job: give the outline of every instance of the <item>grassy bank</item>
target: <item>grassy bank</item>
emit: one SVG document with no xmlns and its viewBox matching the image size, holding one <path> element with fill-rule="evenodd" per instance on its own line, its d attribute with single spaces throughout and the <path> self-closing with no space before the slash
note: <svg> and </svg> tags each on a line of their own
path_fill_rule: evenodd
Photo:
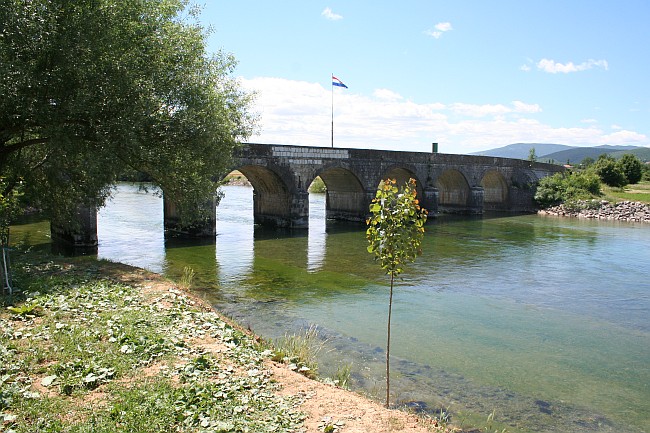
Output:
<svg viewBox="0 0 650 433">
<path fill-rule="evenodd" d="M 215 312 L 201 308 L 196 303 L 168 283 L 149 279 L 143 286 L 120 281 L 124 268 L 117 265 L 82 263 L 76 265 L 45 259 L 36 263 L 16 266 L 15 285 L 23 290 L 20 295 L 3 297 L 4 308 L 0 314 L 0 366 L 2 373 L 0 396 L 4 430 L 19 432 L 112 432 L 116 431 L 145 432 L 294 431 L 304 421 L 295 398 L 277 396 L 276 387 L 263 363 L 268 356 L 253 337 L 224 322 Z"/>
<path fill-rule="evenodd" d="M 277 353 L 266 343 L 225 320 L 200 300 L 160 276 L 123 265 L 81 258 L 69 259 L 17 252 L 14 262 L 14 284 L 21 292 L 3 296 L 0 316 L 0 432 L 318 432 L 322 431 L 387 432 L 406 430 L 416 433 L 447 430 L 437 420 L 386 409 L 353 393 L 309 379 L 270 360 Z"/>
<path fill-rule="evenodd" d="M 637 184 L 629 185 L 621 188 L 617 188 L 604 186 L 603 191 L 606 199 L 612 201 L 626 201 L 641 202 L 646 204 L 650 204 L 650 181 L 645 181 Z"/>
</svg>

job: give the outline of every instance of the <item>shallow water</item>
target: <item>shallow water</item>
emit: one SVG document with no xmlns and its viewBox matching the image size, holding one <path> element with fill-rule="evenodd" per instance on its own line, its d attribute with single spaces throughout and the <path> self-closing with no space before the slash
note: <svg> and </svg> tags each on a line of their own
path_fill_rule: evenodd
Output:
<svg viewBox="0 0 650 433">
<path fill-rule="evenodd" d="M 508 431 L 571 432 L 650 432 L 650 229 L 649 225 L 574 220 L 528 215 L 495 218 L 441 218 L 428 226 L 421 257 L 398 280 L 393 304 L 391 400 L 433 413 L 442 408 L 452 413 L 452 422 L 466 426 L 484 426 L 490 412 Z M 388 281 L 366 250 L 364 227 L 325 222 L 323 195 L 310 195 L 310 230 L 290 233 L 253 228 L 252 189 L 244 187 L 224 187 L 225 195 L 218 209 L 217 241 L 203 244 L 166 240 L 162 233 L 162 200 L 131 185 L 121 185 L 112 201 L 98 217 L 99 257 L 116 260 L 178 277 L 186 265 L 196 270 L 195 287 L 219 309 L 269 339 L 316 325 L 327 349 L 321 352 L 320 371 L 326 377 L 345 365 L 351 365 L 353 387 L 379 398 L 383 397 Z"/>
</svg>

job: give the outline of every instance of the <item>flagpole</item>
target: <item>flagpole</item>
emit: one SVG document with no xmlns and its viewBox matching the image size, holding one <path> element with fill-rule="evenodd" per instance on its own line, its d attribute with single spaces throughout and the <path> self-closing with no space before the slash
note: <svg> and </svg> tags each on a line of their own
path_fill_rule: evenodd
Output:
<svg viewBox="0 0 650 433">
<path fill-rule="evenodd" d="M 330 81 L 331 83 L 331 146 L 333 149 L 334 145 L 334 109 L 333 100 L 334 102 L 333 93 L 333 87 L 334 89 L 333 80 L 333 74 L 332 72 Z"/>
</svg>

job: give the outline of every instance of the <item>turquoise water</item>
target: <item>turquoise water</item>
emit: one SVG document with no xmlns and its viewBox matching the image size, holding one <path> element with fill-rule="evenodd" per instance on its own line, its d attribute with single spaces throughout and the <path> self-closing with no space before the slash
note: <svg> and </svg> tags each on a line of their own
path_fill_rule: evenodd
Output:
<svg viewBox="0 0 650 433">
<path fill-rule="evenodd" d="M 393 310 L 391 398 L 394 402 L 433 413 L 444 407 L 457 425 L 483 427 L 490 412 L 509 432 L 649 432 L 650 424 L 650 226 L 523 215 L 497 218 L 441 218 L 428 225 L 422 255 L 397 282 Z M 269 339 L 317 326 L 326 349 L 320 353 L 320 372 L 327 377 L 346 364 L 352 367 L 352 387 L 379 398 L 383 397 L 388 281 L 366 250 L 364 227 L 325 222 L 323 196 L 311 195 L 310 230 L 290 233 L 253 227 L 251 188 L 225 187 L 225 197 L 218 208 L 217 241 L 199 244 L 163 239 L 161 199 L 128 185 L 121 185 L 112 202 L 101 212 L 98 220 L 99 256 L 179 277 L 186 265 L 196 270 L 195 287 L 219 309 Z"/>
</svg>

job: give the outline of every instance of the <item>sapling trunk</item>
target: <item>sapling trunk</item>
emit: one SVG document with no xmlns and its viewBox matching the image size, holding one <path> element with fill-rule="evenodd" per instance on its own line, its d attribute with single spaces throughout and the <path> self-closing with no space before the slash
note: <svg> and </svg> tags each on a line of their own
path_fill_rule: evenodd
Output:
<svg viewBox="0 0 650 433">
<path fill-rule="evenodd" d="M 391 272 L 390 277 L 390 283 L 389 306 L 388 314 L 387 337 L 386 364 L 386 396 L 385 407 L 388 409 L 390 400 L 390 350 L 391 328 L 392 305 L 394 276 Z"/>
</svg>

